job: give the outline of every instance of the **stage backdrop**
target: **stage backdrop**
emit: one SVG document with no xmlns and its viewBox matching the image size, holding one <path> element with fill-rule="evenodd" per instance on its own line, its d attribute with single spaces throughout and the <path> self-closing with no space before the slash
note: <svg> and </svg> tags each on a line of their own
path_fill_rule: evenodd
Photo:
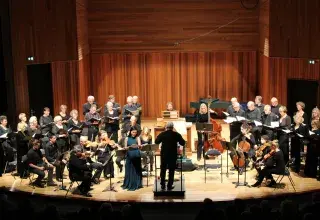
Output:
<svg viewBox="0 0 320 220">
<path fill-rule="evenodd" d="M 146 117 L 158 117 L 168 101 L 174 102 L 174 108 L 178 109 L 183 114 L 194 111 L 189 108 L 189 103 L 207 95 L 225 100 L 229 100 L 234 96 L 238 97 L 240 101 L 244 101 L 253 100 L 257 92 L 257 65 L 256 52 L 201 52 L 191 53 L 131 53 L 91 54 L 91 82 L 93 94 L 96 98 L 99 104 L 106 103 L 109 94 L 114 94 L 118 102 L 123 105 L 126 101 L 127 95 L 136 95 L 140 97 L 140 101 L 143 106 L 143 115 Z"/>
</svg>

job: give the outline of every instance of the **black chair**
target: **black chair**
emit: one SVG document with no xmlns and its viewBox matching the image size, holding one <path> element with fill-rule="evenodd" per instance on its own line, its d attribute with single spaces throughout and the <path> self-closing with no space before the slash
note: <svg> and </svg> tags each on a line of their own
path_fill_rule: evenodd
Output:
<svg viewBox="0 0 320 220">
<path fill-rule="evenodd" d="M 209 172 L 209 169 L 213 169 L 216 170 L 221 168 L 222 167 L 221 163 L 215 164 L 208 164 L 207 161 L 210 160 L 214 160 L 220 157 L 221 162 L 222 160 L 222 154 L 218 151 L 215 149 L 211 149 L 207 152 L 205 153 L 204 160 L 204 165 L 205 182 L 206 184 L 207 178 L 207 172 Z"/>
<path fill-rule="evenodd" d="M 27 159 L 27 155 L 26 155 L 22 156 L 21 164 L 22 163 L 23 165 L 23 172 L 21 178 L 20 176 L 21 180 L 20 185 L 22 182 L 24 177 L 28 176 L 29 180 L 29 185 L 32 186 L 33 190 L 35 188 L 32 183 L 33 183 L 34 175 L 34 174 L 30 172 L 30 168 L 28 164 L 26 163 L 28 158 Z"/>
<path fill-rule="evenodd" d="M 67 168 L 69 173 L 70 184 L 65 195 L 65 199 L 66 198 L 74 183 L 76 183 L 79 187 L 79 184 L 77 180 L 75 180 L 75 179 L 71 173 L 70 172 L 69 168 L 69 164 L 67 164 Z"/>
<path fill-rule="evenodd" d="M 288 177 L 289 180 L 295 192 L 296 192 L 295 185 L 295 184 L 291 176 L 289 168 L 289 165 L 291 161 L 289 160 L 286 165 L 285 168 L 285 170 L 283 174 L 278 175 L 278 176 L 276 180 L 276 186 L 274 190 L 276 190 L 285 176 Z"/>
</svg>

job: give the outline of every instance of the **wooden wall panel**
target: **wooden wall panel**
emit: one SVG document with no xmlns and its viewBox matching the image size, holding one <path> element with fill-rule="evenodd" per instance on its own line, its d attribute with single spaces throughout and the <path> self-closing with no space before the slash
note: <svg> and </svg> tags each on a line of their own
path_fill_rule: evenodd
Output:
<svg viewBox="0 0 320 220">
<path fill-rule="evenodd" d="M 270 0 L 266 0 L 260 5 L 259 22 L 259 52 L 263 54 L 268 57 L 269 55 L 269 50 L 270 24 Z"/>
<path fill-rule="evenodd" d="M 16 113 L 23 112 L 29 112 L 28 82 L 26 64 L 47 63 L 57 61 L 78 60 L 76 36 L 77 37 L 75 0 L 31 0 L 27 1 L 11 0 L 10 11 L 11 26 L 12 46 L 12 57 L 14 65 L 14 79 L 16 99 Z M 28 61 L 26 57 L 33 56 L 35 61 Z"/>
<path fill-rule="evenodd" d="M 166 51 L 193 51 L 197 52 L 202 51 L 252 51 L 258 49 L 259 41 L 259 8 L 252 10 L 248 10 L 242 7 L 239 0 L 204 0 L 200 1 L 162 0 L 154 0 L 133 2 L 132 0 L 90 0 L 88 3 L 88 12 L 89 38 L 90 48 L 93 53 L 125 52 Z M 174 43 L 187 40 L 209 32 L 236 19 L 241 18 L 231 24 L 200 38 L 177 45 Z"/>
<path fill-rule="evenodd" d="M 261 59 L 265 60 L 263 68 L 261 79 L 260 90 L 263 97 L 266 102 L 269 102 L 272 97 L 277 97 L 281 104 L 287 105 L 287 83 L 288 79 L 318 80 L 320 84 L 320 63 L 318 62 L 314 65 L 310 65 L 307 59 L 279 58 L 271 58 L 260 56 L 260 61 Z M 303 93 L 303 88 L 296 88 L 301 90 Z"/>
<path fill-rule="evenodd" d="M 209 52 L 187 53 L 125 53 L 95 54 L 91 54 L 91 78 L 93 87 L 94 95 L 99 104 L 105 103 L 109 94 L 114 94 L 117 100 L 121 105 L 125 104 L 127 95 L 135 95 L 139 96 L 144 109 L 143 113 L 145 117 L 155 117 L 160 116 L 161 110 L 165 109 L 166 102 L 170 101 L 174 102 L 175 108 L 180 110 L 182 114 L 193 111 L 189 107 L 189 102 L 197 100 L 201 97 L 205 97 L 209 94 L 222 100 L 228 100 L 235 95 L 242 101 L 252 100 L 255 96 L 257 92 L 257 65 L 256 52 L 252 52 Z"/>
<path fill-rule="evenodd" d="M 77 35 L 78 55 L 78 59 L 81 60 L 90 52 L 89 46 L 88 35 L 88 21 L 87 4 L 87 0 L 77 0 L 76 4 L 76 8 L 77 28 Z"/>
<path fill-rule="evenodd" d="M 271 0 L 270 9 L 270 56 L 275 57 L 300 58 L 320 58 L 320 43 L 318 39 L 320 38 L 320 0 L 280 0 Z"/>
</svg>

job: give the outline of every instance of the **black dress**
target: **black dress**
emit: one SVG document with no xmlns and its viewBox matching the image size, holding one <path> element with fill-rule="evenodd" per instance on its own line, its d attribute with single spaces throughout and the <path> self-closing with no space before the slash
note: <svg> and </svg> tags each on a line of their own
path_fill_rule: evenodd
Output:
<svg viewBox="0 0 320 220">
<path fill-rule="evenodd" d="M 80 121 L 76 121 L 76 122 L 72 119 L 68 121 L 67 126 L 68 130 L 71 130 L 69 131 L 70 143 L 71 147 L 76 146 L 74 145 L 79 145 L 80 143 L 80 138 L 81 132 L 79 133 L 73 131 L 76 130 L 82 130 L 82 123 Z M 70 129 L 73 128 L 75 129 Z"/>
<path fill-rule="evenodd" d="M 67 126 L 63 124 L 63 126 L 64 127 L 60 128 L 56 125 L 55 124 L 52 128 L 52 134 L 56 135 L 57 137 L 56 143 L 57 143 L 58 148 L 59 152 L 63 153 L 69 150 L 69 137 L 59 137 L 59 135 L 66 133 L 67 133 Z"/>
<path fill-rule="evenodd" d="M 201 155 L 205 156 L 205 152 L 203 152 L 203 149 L 204 141 L 208 139 L 208 135 L 205 133 L 197 132 L 198 139 L 197 152 L 197 159 L 199 160 L 201 159 Z M 208 123 L 208 115 L 207 113 L 203 114 L 197 112 L 196 115 L 196 119 L 197 123 Z"/>
<path fill-rule="evenodd" d="M 113 140 L 116 142 L 118 142 L 118 138 L 119 122 L 119 116 L 118 111 L 115 110 L 114 109 L 112 114 L 108 111 L 105 112 L 105 129 L 108 134 L 109 139 L 111 136 L 111 140 Z"/>
<path fill-rule="evenodd" d="M 280 121 L 279 125 L 279 129 L 277 133 L 279 143 L 279 147 L 283 154 L 285 163 L 286 165 L 289 160 L 289 135 L 281 129 L 286 129 L 290 130 L 291 126 L 291 120 L 290 116 L 287 115 L 286 117 L 281 120 Z"/>
<path fill-rule="evenodd" d="M 305 163 L 304 174 L 309 177 L 315 178 L 317 175 L 317 171 L 318 159 L 320 156 L 320 130 L 314 130 L 312 135 L 309 136 L 309 140 L 310 142 L 307 147 L 306 161 Z"/>
<path fill-rule="evenodd" d="M 301 156 L 300 154 L 303 149 L 304 145 L 308 145 L 307 144 L 305 141 L 308 136 L 309 138 L 309 131 L 307 126 L 302 124 L 297 128 L 293 127 L 293 134 L 291 140 L 291 157 L 295 158 L 294 161 L 294 171 L 298 173 L 300 172 L 301 162 Z M 304 137 L 302 137 L 298 136 L 300 135 Z"/>
</svg>

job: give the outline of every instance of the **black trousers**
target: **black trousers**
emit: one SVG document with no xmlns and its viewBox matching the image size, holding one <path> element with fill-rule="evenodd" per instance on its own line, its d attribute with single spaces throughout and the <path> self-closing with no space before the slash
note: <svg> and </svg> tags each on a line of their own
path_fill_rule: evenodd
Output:
<svg viewBox="0 0 320 220">
<path fill-rule="evenodd" d="M 121 161 L 125 159 L 125 156 L 117 156 L 116 161 L 116 163 L 119 168 L 123 167 L 123 164 L 122 166 Z"/>
<path fill-rule="evenodd" d="M 281 150 L 284 156 L 285 165 L 286 164 L 287 164 L 289 160 L 289 138 L 287 134 L 281 134 L 283 133 L 279 134 L 278 133 L 279 143 L 279 147 Z"/>
<path fill-rule="evenodd" d="M 274 168 L 270 168 L 266 167 L 265 168 L 259 171 L 259 169 L 258 172 L 259 172 L 258 175 L 258 182 L 260 183 L 262 182 L 264 178 L 269 179 L 272 181 L 274 181 L 272 174 L 277 174 L 279 175 L 284 173 L 284 171 L 280 171 Z"/>
<path fill-rule="evenodd" d="M 36 182 L 39 183 L 43 180 L 45 176 L 45 172 L 42 170 L 37 169 L 33 168 L 30 168 L 30 172 L 36 174 L 37 174 L 38 178 L 37 176 Z M 53 168 L 48 166 L 47 164 L 39 164 L 36 166 L 43 167 L 48 171 L 48 182 L 53 182 Z"/>
<path fill-rule="evenodd" d="M 108 174 L 111 174 L 109 175 L 114 176 L 114 166 L 113 159 L 109 159 L 111 160 L 102 168 L 103 170 L 104 177 L 107 177 Z M 102 158 L 104 159 L 100 159 L 97 161 L 103 164 L 110 158 Z"/>
<path fill-rule="evenodd" d="M 207 140 L 207 134 L 199 132 L 197 132 L 198 138 L 197 153 L 197 160 L 200 160 L 203 155 L 203 157 L 205 156 L 205 152 L 203 151 L 204 141 L 205 140 Z"/>
<path fill-rule="evenodd" d="M 79 190 L 82 192 L 86 193 L 90 190 L 92 175 L 90 172 L 83 172 L 81 175 L 76 173 L 71 174 L 73 179 L 73 180 L 77 181 L 81 181 L 81 184 L 79 186 Z"/>
<path fill-rule="evenodd" d="M 161 168 L 160 175 L 161 180 L 160 181 L 161 185 L 165 185 L 166 174 L 166 170 L 169 169 L 169 175 L 168 182 L 167 186 L 170 187 L 173 185 L 174 179 L 174 174 L 176 167 L 176 162 L 177 158 L 166 158 L 165 156 L 161 156 L 161 163 L 160 170 Z"/>
<path fill-rule="evenodd" d="M 297 138 L 292 138 L 291 141 L 291 157 L 295 158 L 294 161 L 294 171 L 298 173 L 299 173 L 301 166 L 301 152 L 303 145 L 299 139 Z"/>
</svg>

